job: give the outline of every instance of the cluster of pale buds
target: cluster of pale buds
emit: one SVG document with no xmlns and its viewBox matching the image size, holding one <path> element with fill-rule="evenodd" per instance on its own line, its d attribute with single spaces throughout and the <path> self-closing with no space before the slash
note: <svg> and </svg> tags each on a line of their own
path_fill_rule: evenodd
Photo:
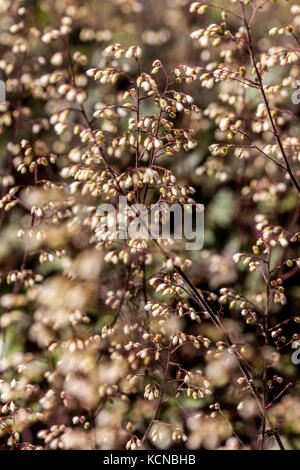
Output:
<svg viewBox="0 0 300 470">
<path fill-rule="evenodd" d="M 24 29 L 24 21 L 20 21 L 21 22 L 13 24 L 9 27 L 9 31 L 11 34 L 15 34 L 18 33 Z"/>
<path fill-rule="evenodd" d="M 290 242 L 292 242 L 293 243 L 299 241 L 300 239 L 300 232 L 297 232 L 291 237 Z"/>
<path fill-rule="evenodd" d="M 224 117 L 220 120 L 219 124 L 219 128 L 223 131 L 227 131 L 228 130 L 230 126 L 231 118 L 229 117 Z"/>
<path fill-rule="evenodd" d="M 54 41 L 60 37 L 60 31 L 56 29 L 54 29 L 52 30 L 47 32 L 42 35 L 42 38 L 41 38 L 44 43 L 50 43 Z"/>
<path fill-rule="evenodd" d="M 116 250 L 112 250 L 114 251 L 109 251 L 105 256 L 104 258 L 105 262 L 109 263 L 110 261 L 113 264 L 118 264 L 118 263 L 120 260 L 118 255 L 118 251 Z"/>
<path fill-rule="evenodd" d="M 50 63 L 54 66 L 56 67 L 60 67 L 63 63 L 64 59 L 64 54 L 61 52 L 55 52 L 50 59 Z"/>
<path fill-rule="evenodd" d="M 40 404 L 42 405 L 43 409 L 48 410 L 53 408 L 56 404 L 57 403 L 56 398 L 56 393 L 53 389 L 49 389 L 46 393 L 39 401 Z"/>
<path fill-rule="evenodd" d="M 1 411 L 4 414 L 10 413 L 14 414 L 17 408 L 17 407 L 13 401 L 9 402 L 11 403 L 6 403 L 6 404 L 2 406 Z"/>
<path fill-rule="evenodd" d="M 208 5 L 201 2 L 193 2 L 190 6 L 189 12 L 193 13 L 197 12 L 199 14 L 203 14 L 206 10 L 208 7 Z"/>
<path fill-rule="evenodd" d="M 131 46 L 126 50 L 125 55 L 126 58 L 141 58 L 142 56 L 142 49 L 138 46 L 134 46 L 136 45 L 132 46 Z"/>
<path fill-rule="evenodd" d="M 42 88 L 46 88 L 49 84 L 54 84 L 58 82 L 61 82 L 64 78 L 64 81 L 67 77 L 66 75 L 63 71 L 57 70 L 52 73 L 49 73 L 41 75 L 40 77 L 35 80 L 35 85 Z"/>
<path fill-rule="evenodd" d="M 212 46 L 214 47 L 219 46 L 221 42 L 221 38 L 220 37 L 216 37 L 216 35 L 221 34 L 223 34 L 224 30 L 223 26 L 221 25 L 211 24 L 208 28 L 204 29 L 202 28 L 191 33 L 191 38 L 197 40 L 201 47 L 207 47 L 209 44 L 209 39 L 211 38 L 213 39 Z M 224 53 L 229 56 L 230 56 L 231 59 L 232 51 L 230 50 L 222 50 L 220 56 L 224 55 Z M 232 62 L 230 61 L 226 60 L 230 63 Z"/>
<path fill-rule="evenodd" d="M 130 351 L 139 347 L 140 347 L 140 343 L 131 341 L 129 341 L 124 347 L 124 348 L 126 351 Z M 144 352 L 140 351 L 139 353 L 139 357 L 145 358 L 147 354 L 147 351 L 145 350 L 142 351 Z"/>
<path fill-rule="evenodd" d="M 140 439 L 136 438 L 137 437 L 132 437 L 126 444 L 126 450 L 136 450 L 140 445 L 141 447 L 141 443 Z"/>
<path fill-rule="evenodd" d="M 68 348 L 69 352 L 73 353 L 74 352 L 84 350 L 86 346 L 83 340 L 82 340 L 78 338 L 74 338 L 73 340 L 69 341 Z"/>
<path fill-rule="evenodd" d="M 93 114 L 93 115 L 96 119 L 100 118 L 104 118 L 110 120 L 111 120 L 124 117 L 127 115 L 127 110 L 129 103 L 126 103 L 122 106 L 107 106 L 99 108 L 96 104 L 96 110 Z M 120 142 L 118 144 L 122 145 Z M 134 143 L 133 141 L 132 146 Z"/>
<path fill-rule="evenodd" d="M 241 310 L 241 313 L 242 317 L 246 317 L 246 323 L 248 324 L 252 324 L 256 323 L 257 319 L 257 317 L 256 312 L 250 311 L 252 310 L 246 309 L 245 308 Z"/>
<path fill-rule="evenodd" d="M 194 200 L 192 199 L 187 198 L 187 199 L 180 197 L 182 196 L 186 196 L 189 194 L 194 194 L 196 190 L 192 187 L 183 186 L 175 185 L 168 185 L 170 184 L 163 186 L 160 190 L 161 193 L 164 198 L 170 198 L 172 202 L 173 201 L 179 200 L 182 204 L 191 204 L 196 206 L 196 210 L 200 210 L 201 207 L 199 203 L 196 205 Z M 186 208 L 187 212 L 189 209 L 187 206 Z"/>
<path fill-rule="evenodd" d="M 276 34 L 280 35 L 291 34 L 293 31 L 293 27 L 290 25 L 289 25 L 285 27 L 279 27 L 281 28 L 275 27 L 271 28 L 269 31 L 269 35 L 276 35 Z"/>
<path fill-rule="evenodd" d="M 33 215 L 38 218 L 39 218 L 43 217 L 44 213 L 43 209 L 40 207 L 32 206 L 30 211 L 31 215 Z"/>
<path fill-rule="evenodd" d="M 152 96 L 157 90 L 157 85 L 155 80 L 148 74 L 143 72 L 139 77 L 138 77 L 136 82 L 138 87 L 143 89 L 148 95 L 148 96 Z"/>
<path fill-rule="evenodd" d="M 183 433 L 180 429 L 176 427 L 176 428 L 172 433 L 172 441 L 175 442 L 186 442 L 188 438 L 186 434 Z M 155 442 L 154 437 L 155 439 L 155 436 L 151 439 Z"/>
<path fill-rule="evenodd" d="M 104 325 L 104 326 L 101 331 L 101 339 L 104 339 L 111 335 L 115 332 L 115 328 L 110 326 L 111 325 Z"/>
<path fill-rule="evenodd" d="M 13 63 L 6 61 L 8 60 L 1 59 L 0 62 L 0 68 L 6 75 L 10 75 L 13 71 L 14 69 L 14 65 Z M 7 109 L 6 105 L 5 108 Z"/>
<path fill-rule="evenodd" d="M 299 53 L 293 52 L 289 52 L 282 54 L 279 59 L 280 63 L 281 66 L 290 65 L 297 62 L 299 59 Z"/>
<path fill-rule="evenodd" d="M 117 392 L 118 394 L 118 386 L 115 384 L 111 385 L 105 384 L 101 384 L 98 389 L 99 396 L 102 398 L 106 396 L 111 396 L 116 394 Z"/>
<path fill-rule="evenodd" d="M 89 69 L 86 73 L 88 77 L 92 78 L 95 80 L 99 80 L 100 84 L 105 84 L 109 83 L 114 84 L 116 83 L 118 79 L 120 74 L 114 69 L 112 68 L 101 69 L 97 68 L 92 68 L 94 69 Z"/>
<path fill-rule="evenodd" d="M 0 209 L 5 209 L 3 210 L 8 211 L 14 207 L 18 204 L 18 201 L 15 199 L 13 199 L 14 194 L 18 191 L 18 188 L 16 186 L 15 188 L 11 188 L 7 194 L 3 197 L 0 200 Z"/>
<path fill-rule="evenodd" d="M 137 59 L 141 57 L 142 57 L 142 49 L 138 46 L 130 46 L 129 48 L 125 48 L 122 44 L 117 43 L 106 47 L 103 53 L 104 56 L 111 56 L 116 59 L 120 59 L 124 54 L 126 58 L 133 58 Z"/>
<path fill-rule="evenodd" d="M 35 169 L 38 165 L 44 166 L 48 166 L 48 161 L 46 157 L 38 157 L 36 161 L 31 161 L 31 163 L 22 163 L 18 165 L 17 166 L 16 170 L 23 175 L 27 173 L 28 169 L 30 173 L 34 173 Z M 49 159 L 49 161 L 54 164 L 56 157 L 52 157 L 50 154 Z M 18 159 L 14 159 L 14 163 L 18 163 Z"/>
<path fill-rule="evenodd" d="M 21 443 L 19 448 L 21 449 L 19 450 L 43 450 L 43 448 L 42 446 L 38 446 L 31 444 L 27 442 L 22 442 L 24 443 Z"/>
<path fill-rule="evenodd" d="M 163 145 L 163 144 L 162 140 L 154 137 L 147 136 L 143 143 L 144 148 L 145 148 L 149 151 L 151 151 L 154 147 L 154 149 L 158 149 L 162 147 Z"/>
<path fill-rule="evenodd" d="M 207 395 L 208 396 L 212 394 L 212 391 L 208 388 L 201 389 L 198 387 L 194 388 L 194 387 L 187 386 L 189 387 L 186 390 L 187 396 L 193 398 L 193 400 L 197 400 L 202 399 Z"/>
<path fill-rule="evenodd" d="M 186 65 L 182 65 L 175 68 L 174 71 L 176 78 L 176 82 L 181 83 L 183 79 L 187 84 L 191 84 L 197 80 L 197 77 L 198 73 L 203 69 L 199 67 L 190 67 Z"/>
<path fill-rule="evenodd" d="M 31 228 L 25 231 L 25 229 L 20 229 L 17 234 L 18 239 L 19 238 L 21 238 L 26 234 L 30 238 L 34 238 L 38 241 L 41 242 L 45 240 L 46 239 L 46 235 L 45 231 L 41 230 L 31 229 Z"/>
<path fill-rule="evenodd" d="M 158 185 L 161 181 L 158 172 L 155 170 L 150 169 L 152 168 L 146 168 L 143 174 L 142 179 L 143 183 L 146 184 L 152 184 L 150 185 L 157 183 Z"/>
<path fill-rule="evenodd" d="M 76 51 L 73 55 L 73 60 L 78 63 L 82 65 L 86 65 L 88 61 L 88 59 L 86 55 L 81 53 L 82 52 Z"/>
<path fill-rule="evenodd" d="M 73 174 L 72 175 L 75 180 L 82 181 L 87 181 L 93 178 L 93 172 L 91 169 L 85 168 L 78 168 L 76 172 Z M 70 192 L 73 193 L 73 191 Z"/>
<path fill-rule="evenodd" d="M 182 345 L 186 342 L 192 342 L 193 346 L 197 349 L 200 349 L 201 343 L 207 350 L 212 342 L 207 338 L 201 335 L 197 336 L 191 335 L 186 335 L 185 333 L 181 332 L 173 336 L 172 341 L 173 346 Z"/>
<path fill-rule="evenodd" d="M 100 226 L 96 229 L 95 233 L 95 237 L 98 242 L 97 248 L 98 247 L 99 248 L 108 242 L 109 244 L 120 239 L 120 230 L 118 229 L 107 229 L 104 226 Z M 124 264 L 129 264 L 129 255 L 126 251 L 126 255 L 125 255 L 123 260 Z M 116 258 L 114 258 L 113 263 L 113 264 L 117 264 L 116 262 Z M 120 260 L 121 262 L 121 257 Z"/>
<path fill-rule="evenodd" d="M 222 341 L 218 341 L 217 343 L 216 341 L 216 346 L 219 352 L 223 352 L 227 348 L 226 343 L 225 343 Z"/>
<path fill-rule="evenodd" d="M 31 287 L 35 285 L 35 283 L 37 283 L 42 282 L 43 278 L 44 277 L 40 274 L 34 274 L 32 270 L 24 269 L 21 271 L 13 271 L 8 274 L 6 278 L 7 285 L 8 284 L 14 283 L 20 281 L 25 282 L 25 286 Z"/>
<path fill-rule="evenodd" d="M 295 4 L 291 6 L 290 11 L 292 15 L 296 15 L 300 14 L 300 5 Z"/>
<path fill-rule="evenodd" d="M 87 420 L 86 422 L 86 417 L 84 416 L 74 416 L 72 419 L 72 423 L 75 425 L 79 424 L 83 425 L 84 430 L 85 429 L 88 429 L 90 424 Z"/>
<path fill-rule="evenodd" d="M 110 291 L 107 292 L 107 298 L 105 302 L 105 304 L 109 306 L 113 309 L 117 309 L 124 300 L 125 297 L 125 299 L 131 296 L 129 292 L 123 293 L 125 292 L 121 290 L 117 290 L 116 292 L 110 290 Z"/>
<path fill-rule="evenodd" d="M 72 312 L 71 312 L 69 316 L 69 320 L 71 325 L 74 326 L 78 325 L 76 324 L 84 323 L 86 324 L 90 322 L 90 318 L 84 313 L 83 314 L 80 310 L 76 310 Z"/>
<path fill-rule="evenodd" d="M 157 74 L 162 67 L 162 64 L 160 60 L 156 59 L 152 64 L 153 70 L 152 68 L 151 74 Z"/>
<path fill-rule="evenodd" d="M 216 402 L 216 403 L 210 405 L 209 408 L 214 411 L 211 412 L 210 417 L 214 419 L 220 411 L 221 410 L 220 403 Z"/>
<path fill-rule="evenodd" d="M 41 264 L 45 262 L 50 262 L 50 263 L 54 262 L 54 255 L 51 253 L 49 253 L 45 251 L 41 253 L 39 257 L 39 261 Z"/>
<path fill-rule="evenodd" d="M 237 380 L 238 385 L 239 385 L 243 386 L 243 390 L 245 390 L 245 391 L 250 389 L 250 384 L 252 383 L 252 379 L 249 380 L 245 377 L 239 377 Z"/>
<path fill-rule="evenodd" d="M 18 39 L 17 39 L 13 46 L 12 51 L 15 54 L 22 54 L 26 53 L 28 48 L 28 44 L 26 40 L 24 38 L 20 38 Z"/>
<path fill-rule="evenodd" d="M 19 442 L 20 438 L 20 436 L 19 432 L 13 431 L 7 441 L 7 445 L 10 447 L 12 447 Z"/>
<path fill-rule="evenodd" d="M 156 291 L 157 293 L 160 292 L 162 296 L 163 295 L 173 295 L 182 291 L 182 289 L 181 287 L 172 285 L 170 282 L 162 282 L 156 287 Z M 155 285 L 157 282 L 158 281 L 157 278 L 153 278 L 149 281 L 150 285 L 155 286 Z"/>
<path fill-rule="evenodd" d="M 54 425 L 50 427 L 50 430 L 41 430 L 37 433 L 37 437 L 40 439 L 44 440 L 44 444 L 49 444 L 50 449 L 54 449 L 61 448 L 63 447 L 62 443 L 60 440 L 60 438 L 66 430 L 67 429 L 65 425 Z"/>
<path fill-rule="evenodd" d="M 284 380 L 281 376 L 274 375 L 268 382 L 268 386 L 270 389 L 273 388 L 273 384 L 275 383 L 282 384 Z"/>
<path fill-rule="evenodd" d="M 145 388 L 144 395 L 144 397 L 151 401 L 159 397 L 159 390 L 154 386 L 149 385 L 151 384 L 147 384 Z"/>
<path fill-rule="evenodd" d="M 279 328 L 275 330 L 274 329 L 271 333 L 271 336 L 273 339 L 278 338 L 280 339 L 281 334 L 283 330 L 281 329 L 283 328 Z"/>
<path fill-rule="evenodd" d="M 151 311 L 152 316 L 155 317 L 160 316 L 164 318 L 167 318 L 170 314 L 171 310 L 168 306 L 161 304 L 155 303 L 151 301 L 148 301 L 144 308 L 146 312 L 147 311 Z"/>
<path fill-rule="evenodd" d="M 189 105 L 193 104 L 194 100 L 192 96 L 186 94 L 175 92 L 174 94 L 174 98 L 176 101 L 176 107 L 177 111 L 183 111 L 184 109 L 183 103 L 184 104 L 189 104 Z"/>
<path fill-rule="evenodd" d="M 187 437 L 178 427 L 175 427 L 174 431 L 172 433 L 171 437 L 173 442 L 186 442 L 188 438 Z M 162 435 L 158 426 L 152 431 L 150 436 L 153 443 L 154 443 L 162 439 L 163 439 L 164 436 Z"/>
<path fill-rule="evenodd" d="M 147 240 L 141 240 L 132 238 L 132 239 L 129 240 L 128 245 L 131 249 L 131 251 L 130 249 L 131 254 L 139 254 L 143 252 L 148 247 Z M 146 258 L 147 259 L 148 259 L 150 263 L 151 257 L 151 255 L 149 259 L 147 255 Z"/>
<path fill-rule="evenodd" d="M 252 258 L 251 257 L 247 257 L 243 262 L 244 265 L 248 265 L 249 267 L 249 271 L 252 272 L 256 271 L 260 266 L 260 262 L 258 261 L 251 261 Z"/>
<path fill-rule="evenodd" d="M 66 16 L 62 18 L 61 23 L 60 29 L 54 29 L 50 31 L 48 31 L 42 35 L 42 41 L 47 44 L 52 42 L 59 38 L 59 37 L 67 35 L 72 31 L 72 18 L 67 16 Z"/>
<path fill-rule="evenodd" d="M 211 89 L 214 85 L 217 82 L 221 80 L 226 78 L 226 73 L 225 71 L 225 76 L 223 72 L 219 73 L 220 72 L 216 71 L 212 74 L 213 73 L 205 73 L 200 75 L 199 79 L 203 88 Z"/>
<path fill-rule="evenodd" d="M 5 187 L 13 186 L 15 183 L 15 178 L 11 175 L 2 175 L 4 176 L 0 176 L 0 184 Z"/>
<path fill-rule="evenodd" d="M 235 253 L 233 256 L 233 260 L 235 263 L 239 263 L 244 256 L 246 256 L 246 254 L 242 253 Z"/>
<path fill-rule="evenodd" d="M 79 88 L 76 88 L 72 86 L 67 84 L 62 84 L 58 89 L 58 91 L 60 95 L 65 97 L 68 101 L 74 102 L 75 101 L 79 104 L 83 104 L 87 99 L 87 93 L 83 90 Z"/>
<path fill-rule="evenodd" d="M 219 144 L 214 144 L 210 146 L 209 147 L 209 151 L 215 156 L 219 156 L 223 157 L 226 156 L 230 148 L 230 146 L 229 145 Z"/>
<path fill-rule="evenodd" d="M 79 37 L 81 41 L 85 42 L 94 40 L 98 42 L 110 41 L 112 36 L 112 35 L 111 31 L 107 30 L 99 30 L 95 31 L 94 29 L 85 27 L 81 29 Z"/>
<path fill-rule="evenodd" d="M 262 214 L 258 214 L 255 218 L 256 224 L 256 229 L 262 232 L 262 237 L 257 241 L 257 245 L 260 246 L 264 243 L 268 242 L 271 247 L 276 247 L 278 244 L 284 248 L 288 246 L 288 241 L 286 237 L 287 236 L 284 230 L 279 226 L 271 226 L 268 221 L 266 217 Z M 296 241 L 296 239 L 292 237 L 290 241 Z"/>
</svg>

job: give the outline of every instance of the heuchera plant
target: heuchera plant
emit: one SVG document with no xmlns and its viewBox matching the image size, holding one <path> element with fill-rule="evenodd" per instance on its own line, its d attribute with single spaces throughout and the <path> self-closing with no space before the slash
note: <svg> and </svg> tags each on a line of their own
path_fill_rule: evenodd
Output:
<svg viewBox="0 0 300 470">
<path fill-rule="evenodd" d="M 236 0 L 205 3 L 159 2 L 166 15 L 172 10 L 174 23 L 185 21 L 185 48 L 176 64 L 176 51 L 162 49 L 163 57 L 152 60 L 149 44 L 167 44 L 172 32 L 172 22 L 159 32 L 147 31 L 135 46 L 118 39 L 119 18 L 134 26 L 145 13 L 141 1 L 104 2 L 104 28 L 93 25 L 89 2 L 37 2 L 40 11 L 14 0 L 1 2 L 0 41 L 2 56 L 0 67 L 8 98 L 0 106 L 1 146 L 1 229 L 4 242 L 0 258 L 1 280 L 0 438 L 2 449 L 99 449 L 196 448 L 260 449 L 296 447 L 294 435 L 299 427 L 300 405 L 296 392 L 300 318 L 297 279 L 300 263 L 296 250 L 299 242 L 300 146 L 297 111 L 292 101 L 299 74 L 300 42 L 300 6 L 291 5 L 292 23 L 281 25 L 280 6 L 269 0 Z M 167 208 L 175 204 L 192 209 L 205 202 L 205 249 L 187 252 L 182 241 L 169 238 L 121 238 L 119 222 L 133 223 L 139 215 L 136 205 L 160 206 L 159 221 L 169 217 Z M 215 235 L 225 217 L 230 223 L 228 234 Z M 125 198 L 129 209 L 125 216 L 119 212 L 119 197 Z M 115 212 L 100 211 L 104 204 L 112 204 Z M 221 216 L 216 207 L 216 201 L 221 203 Z M 55 11 L 54 22 L 48 14 Z"/>
</svg>

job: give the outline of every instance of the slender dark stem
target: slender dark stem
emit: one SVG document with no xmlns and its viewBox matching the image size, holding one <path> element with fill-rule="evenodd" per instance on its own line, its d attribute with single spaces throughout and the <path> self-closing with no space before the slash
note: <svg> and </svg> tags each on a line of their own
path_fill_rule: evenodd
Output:
<svg viewBox="0 0 300 470">
<path fill-rule="evenodd" d="M 244 17 L 244 23 L 247 31 L 248 45 L 250 55 L 252 64 L 255 70 L 259 84 L 260 91 L 265 105 L 270 123 L 271 126 L 280 151 L 285 163 L 286 169 L 295 187 L 300 195 L 300 186 L 294 175 L 292 170 L 287 156 L 285 151 L 277 128 L 272 115 L 270 107 L 264 88 L 261 75 L 258 69 L 255 57 L 254 52 L 251 33 L 246 17 Z"/>
<path fill-rule="evenodd" d="M 160 409 L 163 401 L 163 395 L 165 391 L 165 388 L 167 381 L 168 372 L 170 364 L 171 350 L 171 345 L 168 349 L 168 352 L 166 364 L 164 372 L 163 379 L 160 390 L 159 398 L 158 399 L 158 403 L 155 412 L 151 421 L 147 428 L 141 441 L 142 445 L 144 443 L 148 436 L 153 424 L 157 418 Z"/>
</svg>

